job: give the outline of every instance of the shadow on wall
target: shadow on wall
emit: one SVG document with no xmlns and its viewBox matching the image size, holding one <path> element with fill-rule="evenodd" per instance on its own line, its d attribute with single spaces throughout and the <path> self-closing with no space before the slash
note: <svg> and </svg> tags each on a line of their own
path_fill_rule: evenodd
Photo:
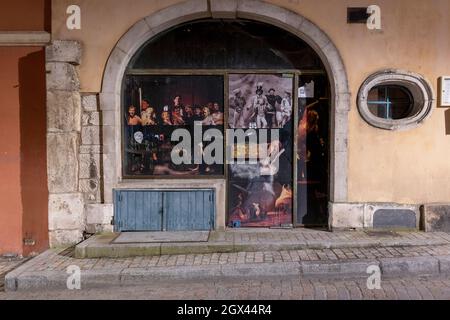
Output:
<svg viewBox="0 0 450 320">
<path fill-rule="evenodd" d="M 445 111 L 445 123 L 446 131 L 446 135 L 450 135 L 450 109 L 449 109 Z"/>
<path fill-rule="evenodd" d="M 51 7 L 51 0 L 44 0 L 44 27 L 45 31 L 50 32 L 51 32 L 51 23 L 52 17 L 51 12 L 52 14 Z"/>
<path fill-rule="evenodd" d="M 21 184 L 23 209 L 22 230 L 24 241 L 24 257 L 33 252 L 40 252 L 48 248 L 48 198 L 46 152 L 46 82 L 45 59 L 45 50 L 42 49 L 19 59 L 19 82 L 21 157 Z"/>
</svg>

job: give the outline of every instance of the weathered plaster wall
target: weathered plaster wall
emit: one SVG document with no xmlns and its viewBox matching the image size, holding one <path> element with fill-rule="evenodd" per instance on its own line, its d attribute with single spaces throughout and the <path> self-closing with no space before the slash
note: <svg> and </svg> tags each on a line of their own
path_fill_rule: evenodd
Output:
<svg viewBox="0 0 450 320">
<path fill-rule="evenodd" d="M 0 56 L 0 255 L 7 253 L 24 256 L 45 250 L 48 246 L 48 200 L 46 160 L 46 136 L 45 51 L 44 47 L 49 35 L 42 31 L 50 31 L 51 25 L 51 0 L 18 0 L 14 1 L 0 1 L 0 35 L 1 39 Z"/>
<path fill-rule="evenodd" d="M 309 19 L 327 33 L 339 50 L 347 70 L 351 95 L 351 108 L 349 120 L 349 151 L 348 202 L 391 202 L 417 204 L 433 202 L 447 202 L 450 198 L 450 167 L 448 160 L 450 153 L 450 136 L 446 134 L 449 130 L 445 123 L 445 109 L 433 107 L 433 114 L 418 128 L 402 132 L 390 132 L 373 128 L 364 122 L 357 111 L 356 96 L 361 83 L 372 73 L 384 68 L 398 68 L 422 74 L 432 85 L 437 93 L 437 77 L 450 73 L 450 42 L 448 38 L 450 31 L 450 2 L 446 0 L 379 0 L 372 2 L 381 6 L 383 28 L 381 32 L 370 31 L 363 25 L 350 25 L 346 23 L 346 8 L 350 6 L 368 6 L 368 2 L 360 0 L 273 0 L 266 1 L 291 10 Z M 156 11 L 182 1 L 112 0 L 53 0 L 53 39 L 79 40 L 83 46 L 83 62 L 79 69 L 81 92 L 100 92 L 106 62 L 112 50 L 120 38 L 134 23 Z M 66 9 L 69 4 L 78 4 L 82 9 L 82 30 L 69 31 L 65 26 Z"/>
<path fill-rule="evenodd" d="M 43 48 L 29 47 L 0 47 L 0 180 L 0 255 L 7 253 L 21 255 L 27 255 L 33 252 L 39 252 L 48 247 L 47 212 L 47 186 L 46 163 L 45 80 L 45 60 Z M 25 244 L 24 239 L 31 240 Z"/>
<path fill-rule="evenodd" d="M 0 175 L 1 179 L 0 188 L 0 254 L 9 253 L 22 253 L 22 210 L 20 177 L 20 117 L 17 112 L 19 107 L 19 90 L 17 86 L 19 82 L 19 76 L 17 68 L 17 64 L 20 57 L 32 51 L 30 48 L 0 48 L 0 67 L 2 71 L 0 75 L 0 134 L 2 138 L 0 141 Z"/>
<path fill-rule="evenodd" d="M 13 1 L 1 1 L 0 6 L 0 31 L 50 31 L 51 23 L 50 8 L 51 0 L 17 0 Z"/>
<path fill-rule="evenodd" d="M 23 211 L 22 216 L 22 238 L 25 240 L 23 244 L 23 255 L 26 256 L 34 252 L 42 252 L 48 248 L 48 197 L 46 161 L 47 156 L 46 147 L 46 85 L 45 62 L 45 49 L 41 47 L 20 59 L 18 64 L 19 68 L 20 129 L 21 167 L 21 194 Z"/>
</svg>

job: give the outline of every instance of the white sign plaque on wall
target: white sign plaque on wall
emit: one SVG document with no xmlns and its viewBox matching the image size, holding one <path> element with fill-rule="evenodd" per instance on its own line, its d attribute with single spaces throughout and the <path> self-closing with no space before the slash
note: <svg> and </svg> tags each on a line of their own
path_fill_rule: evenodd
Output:
<svg viewBox="0 0 450 320">
<path fill-rule="evenodd" d="M 450 76 L 444 76 L 439 80 L 441 80 L 440 85 L 440 105 L 444 107 L 450 107 Z"/>
</svg>

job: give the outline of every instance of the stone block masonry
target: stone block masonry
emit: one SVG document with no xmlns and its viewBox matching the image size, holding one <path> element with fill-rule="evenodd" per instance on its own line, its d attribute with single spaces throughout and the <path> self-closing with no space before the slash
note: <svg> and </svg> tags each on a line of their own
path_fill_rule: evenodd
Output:
<svg viewBox="0 0 450 320">
<path fill-rule="evenodd" d="M 98 93 L 80 93 L 80 85 L 77 72 L 77 68 L 81 61 L 82 49 L 81 44 L 75 41 L 66 41 L 56 40 L 46 49 L 47 69 L 47 134 L 48 156 L 47 160 L 49 180 L 49 222 L 50 242 L 52 247 L 62 246 L 77 243 L 83 239 L 85 233 L 93 233 L 107 231 L 112 231 L 111 221 L 112 217 L 112 205 L 103 205 L 102 159 L 103 150 L 102 143 L 102 113 L 99 109 Z"/>
<path fill-rule="evenodd" d="M 81 103 L 82 107 L 81 141 L 79 159 L 79 191 L 83 194 L 85 206 L 84 210 L 86 222 L 85 229 L 86 233 L 92 234 L 100 232 L 112 232 L 114 227 L 110 224 L 113 218 L 113 204 L 104 204 L 103 164 L 103 136 L 104 112 L 100 111 L 98 94 L 94 93 L 82 93 Z"/>
<path fill-rule="evenodd" d="M 422 218 L 422 222 L 424 230 L 428 232 L 434 232 L 439 231 L 446 232 L 450 232 L 450 203 L 439 203 L 437 204 L 428 204 L 421 207 Z"/>
<path fill-rule="evenodd" d="M 101 124 L 102 116 L 98 106 L 98 95 L 87 93 L 82 95 L 82 109 L 81 144 L 79 158 L 80 165 L 79 170 L 79 190 L 84 196 L 86 204 L 102 203 L 102 185 L 101 181 L 102 165 L 102 147 Z"/>
<path fill-rule="evenodd" d="M 46 47 L 47 93 L 47 163 L 49 198 L 49 229 L 50 245 L 54 247 L 76 243 L 83 240 L 83 233 L 85 229 L 84 196 L 80 190 L 80 163 L 81 119 L 81 106 L 80 85 L 76 67 L 81 63 L 81 45 L 75 41 L 55 41 L 50 45 Z"/>
</svg>

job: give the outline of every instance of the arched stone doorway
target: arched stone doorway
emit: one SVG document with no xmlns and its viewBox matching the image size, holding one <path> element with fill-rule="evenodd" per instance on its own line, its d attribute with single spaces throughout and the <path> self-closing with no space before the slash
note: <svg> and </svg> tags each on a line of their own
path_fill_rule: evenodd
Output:
<svg viewBox="0 0 450 320">
<path fill-rule="evenodd" d="M 265 22 L 287 31 L 297 36 L 310 45 L 321 59 L 329 77 L 331 92 L 331 117 L 329 197 L 330 203 L 347 203 L 347 164 L 348 160 L 347 139 L 348 114 L 350 103 L 350 96 L 345 68 L 336 47 L 324 32 L 307 19 L 297 14 L 282 8 L 259 1 L 213 1 L 194 0 L 181 3 L 162 10 L 143 19 L 134 25 L 120 40 L 112 52 L 106 66 L 100 97 L 100 106 L 103 111 L 112 111 L 113 117 L 103 118 L 103 143 L 104 147 L 103 172 L 105 199 L 105 203 L 113 203 L 113 188 L 146 188 L 149 184 L 141 181 L 133 182 L 128 181 L 122 177 L 121 127 L 122 81 L 127 67 L 132 57 L 148 40 L 166 30 L 183 23 L 200 19 L 211 18 L 244 19 Z M 226 193 L 226 186 L 220 181 L 196 182 L 187 181 L 174 183 L 166 182 L 162 183 L 152 182 L 150 186 L 158 188 L 177 187 L 196 188 L 209 187 L 213 186 L 216 190 L 217 203 L 216 208 L 216 228 L 223 228 L 225 224 L 225 207 L 220 204 L 225 203 Z"/>
</svg>

